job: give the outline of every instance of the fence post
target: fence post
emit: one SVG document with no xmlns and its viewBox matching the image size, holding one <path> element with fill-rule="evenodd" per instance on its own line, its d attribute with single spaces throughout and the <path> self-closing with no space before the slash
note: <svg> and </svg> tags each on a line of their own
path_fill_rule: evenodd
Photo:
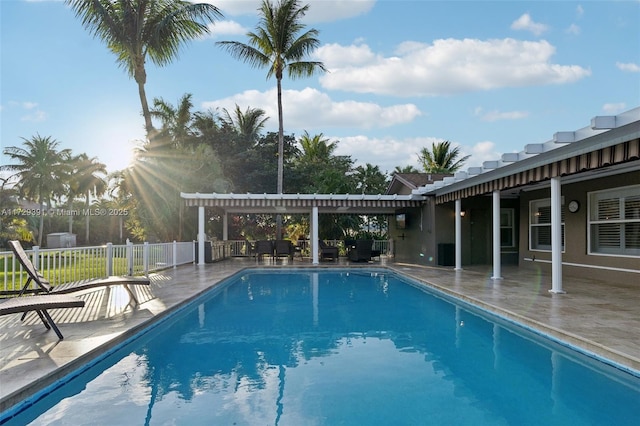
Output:
<svg viewBox="0 0 640 426">
<path fill-rule="evenodd" d="M 107 276 L 112 276 L 113 274 L 113 249 L 112 244 L 110 241 L 106 246 L 106 272 Z"/>
<path fill-rule="evenodd" d="M 145 241 L 143 247 L 143 262 L 144 274 L 148 276 L 149 270 L 149 243 Z"/>
<path fill-rule="evenodd" d="M 173 251 L 172 255 L 173 259 L 173 265 L 171 265 L 175 268 L 177 265 L 177 243 L 174 239 L 172 247 Z"/>
<path fill-rule="evenodd" d="M 128 275 L 131 276 L 133 275 L 133 244 L 129 241 L 131 240 L 127 239 L 126 244 L 126 253 L 127 263 Z"/>
<path fill-rule="evenodd" d="M 39 253 L 40 246 L 33 246 L 32 249 L 33 250 L 32 257 L 32 262 L 35 268 L 38 269 L 40 268 Z"/>
</svg>

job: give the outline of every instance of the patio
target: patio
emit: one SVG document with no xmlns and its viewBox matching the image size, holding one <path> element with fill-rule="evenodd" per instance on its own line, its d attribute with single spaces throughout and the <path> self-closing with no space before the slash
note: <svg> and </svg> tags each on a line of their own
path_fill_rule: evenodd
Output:
<svg viewBox="0 0 640 426">
<path fill-rule="evenodd" d="M 66 338 L 59 342 L 53 332 L 47 332 L 35 315 L 31 313 L 22 324 L 19 315 L 0 317 L 0 410 L 4 410 L 85 363 L 90 359 L 122 341 L 145 326 L 147 322 L 161 317 L 172 309 L 192 299 L 227 277 L 245 268 L 254 266 L 279 267 L 311 267 L 308 259 L 257 261 L 249 258 L 236 258 L 200 266 L 182 266 L 151 274 L 151 288 L 135 289 L 141 304 L 135 308 L 130 305 L 126 292 L 122 288 L 92 290 L 77 294 L 87 302 L 85 308 L 51 312 Z M 448 268 L 436 268 L 395 262 L 383 256 L 380 261 L 351 267 L 387 267 L 487 309 L 561 339 L 595 354 L 612 360 L 640 374 L 640 306 L 637 302 L 638 288 L 631 283 L 615 286 L 601 281 L 565 278 L 565 294 L 550 294 L 550 275 L 505 266 L 502 280 L 492 280 L 490 267 L 474 268 L 458 271 Z M 337 262 L 321 262 L 320 267 L 346 266 L 350 264 L 343 257 Z"/>
</svg>

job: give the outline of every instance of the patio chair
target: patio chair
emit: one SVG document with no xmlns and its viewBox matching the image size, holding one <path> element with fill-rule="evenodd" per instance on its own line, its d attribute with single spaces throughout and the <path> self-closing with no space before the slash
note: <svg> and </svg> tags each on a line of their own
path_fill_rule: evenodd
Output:
<svg viewBox="0 0 640 426">
<path fill-rule="evenodd" d="M 328 245 L 322 240 L 318 240 L 320 251 L 320 258 L 325 259 L 338 260 L 339 254 L 338 247 Z"/>
<path fill-rule="evenodd" d="M 19 241 L 9 241 L 9 246 L 14 253 L 16 258 L 21 264 L 26 271 L 29 277 L 22 289 L 19 295 L 23 295 L 32 281 L 36 283 L 41 290 L 50 294 L 65 294 L 100 287 L 106 287 L 114 285 L 122 285 L 129 294 L 132 300 L 136 305 L 139 303 L 137 297 L 128 285 L 150 285 L 150 281 L 148 277 L 115 276 L 70 282 L 54 286 L 39 273 L 22 247 Z"/>
<path fill-rule="evenodd" d="M 273 242 L 269 240 L 260 240 L 256 241 L 255 250 L 255 254 L 258 259 L 261 259 L 263 255 L 268 255 L 273 258 L 274 251 Z"/>
<path fill-rule="evenodd" d="M 70 295 L 57 295 L 47 294 L 45 295 L 40 295 L 17 297 L 6 299 L 0 301 L 0 316 L 18 313 L 23 313 L 23 318 L 29 311 L 35 311 L 47 329 L 53 329 L 61 341 L 64 337 L 48 312 L 48 309 L 54 309 L 84 307 L 85 301 Z"/>
<path fill-rule="evenodd" d="M 372 250 L 373 240 L 356 240 L 355 245 L 349 252 L 348 256 L 350 261 L 356 262 L 365 261 L 370 261 L 372 256 Z"/>
<path fill-rule="evenodd" d="M 288 258 L 293 259 L 294 252 L 294 248 L 292 242 L 288 240 L 275 240 L 275 258 L 283 256 L 290 257 Z"/>
</svg>

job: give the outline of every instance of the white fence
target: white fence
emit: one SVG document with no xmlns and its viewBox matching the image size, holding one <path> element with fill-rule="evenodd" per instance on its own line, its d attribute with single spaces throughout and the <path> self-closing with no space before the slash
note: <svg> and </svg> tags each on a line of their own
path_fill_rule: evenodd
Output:
<svg viewBox="0 0 640 426">
<path fill-rule="evenodd" d="M 169 243 L 153 243 L 114 245 L 110 243 L 103 246 L 53 249 L 42 249 L 37 246 L 27 252 L 32 261 L 41 274 L 54 285 L 67 282 L 118 275 L 147 275 L 151 272 L 171 267 L 194 262 L 195 250 L 193 242 L 175 242 Z M 27 278 L 26 272 L 15 258 L 12 252 L 0 252 L 0 265 L 3 278 L 0 284 L 0 291 L 8 291 L 19 290 Z M 224 253 L 224 250 L 214 250 L 215 254 Z M 216 261 L 222 257 L 215 256 Z"/>
<path fill-rule="evenodd" d="M 36 246 L 26 252 L 41 274 L 54 285 L 86 279 L 123 275 L 147 275 L 152 272 L 184 264 L 193 263 L 196 258 L 196 242 L 174 242 L 168 243 L 152 243 L 115 245 L 110 243 L 102 246 L 50 249 L 43 249 Z M 205 261 L 212 262 L 231 257 L 248 257 L 253 255 L 255 241 L 241 240 L 207 242 L 205 249 Z M 27 274 L 11 252 L 0 252 L 0 291 L 8 292 L 19 290 L 27 280 Z M 384 255 L 393 255 L 393 240 L 374 240 L 372 248 Z M 295 243 L 302 255 L 310 256 L 310 240 L 300 240 Z M 342 240 L 327 240 L 327 244 L 339 247 L 343 252 L 345 248 Z"/>
</svg>

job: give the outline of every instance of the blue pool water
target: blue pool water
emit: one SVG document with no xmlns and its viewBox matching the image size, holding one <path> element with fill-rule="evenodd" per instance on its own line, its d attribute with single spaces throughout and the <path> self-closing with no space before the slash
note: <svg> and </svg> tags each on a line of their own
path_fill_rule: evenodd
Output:
<svg viewBox="0 0 640 426">
<path fill-rule="evenodd" d="M 384 270 L 254 270 L 229 281 L 56 388 L 10 419 L 4 418 L 7 424 L 175 425 L 601 425 L 636 425 L 640 416 L 640 379 L 466 305 L 461 305 Z"/>
</svg>

